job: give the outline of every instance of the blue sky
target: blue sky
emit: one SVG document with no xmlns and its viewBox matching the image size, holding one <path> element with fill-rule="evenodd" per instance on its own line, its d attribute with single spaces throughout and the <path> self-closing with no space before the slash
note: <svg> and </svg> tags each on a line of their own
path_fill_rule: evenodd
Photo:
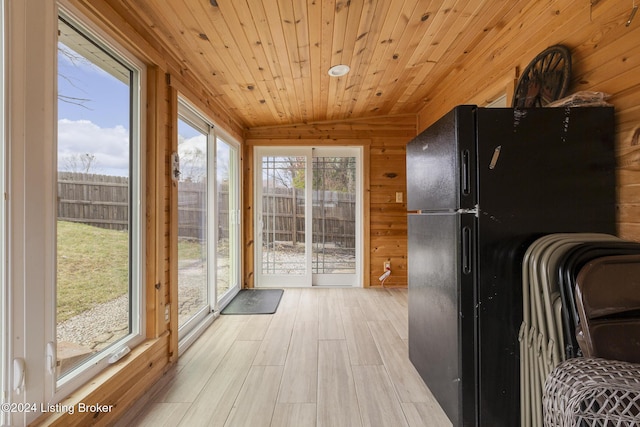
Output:
<svg viewBox="0 0 640 427">
<path fill-rule="evenodd" d="M 90 172 L 111 175 L 128 176 L 129 140 L 129 86 L 64 46 L 60 44 L 58 58 L 58 162 L 60 170 L 69 170 L 73 157 L 80 154 L 89 154 L 96 157 Z"/>
<path fill-rule="evenodd" d="M 63 44 L 59 44 L 58 57 L 58 170 L 81 171 L 78 156 L 87 154 L 96 157 L 88 173 L 122 176 L 129 176 L 129 85 L 110 74 L 120 69 L 121 74 L 126 74 L 126 69 L 104 55 L 98 55 L 95 60 L 104 60 L 111 72 L 106 72 Z M 203 166 L 194 164 L 194 152 L 206 152 L 206 136 L 180 120 L 178 125 L 179 143 L 178 151 L 185 166 L 200 176 L 203 172 L 195 172 Z M 218 154 L 220 160 L 228 162 L 229 154 L 224 145 L 220 144 Z"/>
</svg>

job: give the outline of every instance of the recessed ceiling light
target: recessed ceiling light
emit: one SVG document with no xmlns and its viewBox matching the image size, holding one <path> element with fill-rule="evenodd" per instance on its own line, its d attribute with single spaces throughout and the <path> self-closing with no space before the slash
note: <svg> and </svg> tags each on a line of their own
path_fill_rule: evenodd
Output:
<svg viewBox="0 0 640 427">
<path fill-rule="evenodd" d="M 336 77 L 341 77 L 345 75 L 350 71 L 350 67 L 348 65 L 340 64 L 341 65 L 336 65 L 330 68 L 328 71 L 329 76 Z"/>
</svg>

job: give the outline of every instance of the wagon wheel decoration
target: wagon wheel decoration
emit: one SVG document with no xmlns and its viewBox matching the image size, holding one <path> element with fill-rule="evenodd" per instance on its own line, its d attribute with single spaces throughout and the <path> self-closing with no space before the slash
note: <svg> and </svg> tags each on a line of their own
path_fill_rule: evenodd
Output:
<svg viewBox="0 0 640 427">
<path fill-rule="evenodd" d="M 562 45 L 554 45 L 544 50 L 533 59 L 525 69 L 519 79 L 515 90 L 512 105 L 515 108 L 541 107 L 565 96 L 569 85 L 571 70 L 571 54 L 569 49 Z"/>
</svg>

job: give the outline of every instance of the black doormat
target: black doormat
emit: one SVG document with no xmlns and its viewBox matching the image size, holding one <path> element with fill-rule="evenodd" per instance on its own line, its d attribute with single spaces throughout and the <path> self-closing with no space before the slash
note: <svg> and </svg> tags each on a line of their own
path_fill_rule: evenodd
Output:
<svg viewBox="0 0 640 427">
<path fill-rule="evenodd" d="M 244 289 L 239 291 L 229 304 L 222 310 L 221 314 L 230 315 L 265 314 L 271 314 L 275 313 L 277 309 L 284 291 L 281 289 Z"/>
</svg>

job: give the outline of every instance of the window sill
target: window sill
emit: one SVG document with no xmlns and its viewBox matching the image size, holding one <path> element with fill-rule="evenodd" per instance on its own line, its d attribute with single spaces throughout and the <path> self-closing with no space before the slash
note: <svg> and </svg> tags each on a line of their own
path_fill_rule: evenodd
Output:
<svg viewBox="0 0 640 427">
<path fill-rule="evenodd" d="M 132 407 L 139 398 L 163 376 L 170 366 L 169 357 L 169 333 L 165 332 L 161 337 L 144 342 L 132 350 L 130 354 L 118 362 L 106 369 L 60 402 L 53 408 L 53 412 L 46 413 L 40 416 L 32 425 L 37 426 L 70 426 L 94 424 L 112 424 Z M 55 409 L 62 409 L 58 413 Z"/>
</svg>

